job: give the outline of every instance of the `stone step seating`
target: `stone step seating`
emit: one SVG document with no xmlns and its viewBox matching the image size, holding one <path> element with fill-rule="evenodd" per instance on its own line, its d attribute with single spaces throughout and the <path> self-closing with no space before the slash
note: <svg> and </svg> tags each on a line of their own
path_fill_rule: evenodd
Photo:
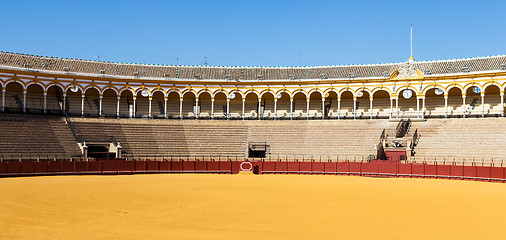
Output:
<svg viewBox="0 0 506 240">
<path fill-rule="evenodd" d="M 445 158 L 458 161 L 467 160 L 485 160 L 490 161 L 493 159 L 499 160 L 505 158 L 506 154 L 506 133 L 503 128 L 506 123 L 506 119 L 500 118 L 471 118 L 467 119 L 430 119 L 426 122 L 419 123 L 417 122 L 413 123 L 412 129 L 418 128 L 418 132 L 421 136 L 418 144 L 415 150 L 415 158 L 418 160 L 429 159 L 441 161 Z"/>
<path fill-rule="evenodd" d="M 24 156 L 34 156 L 32 157 L 43 156 L 79 157 L 81 152 L 69 128 L 65 124 L 64 119 L 60 117 L 17 115 L 0 114 L 0 123 L 2 127 L 2 131 L 0 131 L 0 157 L 5 158 Z"/>
</svg>

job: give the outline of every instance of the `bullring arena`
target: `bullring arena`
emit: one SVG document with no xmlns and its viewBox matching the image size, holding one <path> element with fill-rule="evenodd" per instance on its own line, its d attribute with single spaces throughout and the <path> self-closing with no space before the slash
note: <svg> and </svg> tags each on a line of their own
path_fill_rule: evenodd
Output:
<svg viewBox="0 0 506 240">
<path fill-rule="evenodd" d="M 2 91 L 0 122 L 0 191 L 7 194 L 0 199 L 0 239 L 34 238 L 39 239 L 99 238 L 250 239 L 365 238 L 420 239 L 425 238 L 501 239 L 505 237 L 502 204 L 506 197 L 504 193 L 506 144 L 504 92 L 506 85 L 506 55 L 451 60 L 415 61 L 411 56 L 407 62 L 384 64 L 305 67 L 230 67 L 132 64 L 49 57 L 0 52 L 0 84 Z"/>
</svg>

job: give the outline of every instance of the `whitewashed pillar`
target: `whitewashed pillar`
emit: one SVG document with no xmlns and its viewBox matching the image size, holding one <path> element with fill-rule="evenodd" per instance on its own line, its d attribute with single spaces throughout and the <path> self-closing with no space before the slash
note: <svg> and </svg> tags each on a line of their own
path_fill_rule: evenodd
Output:
<svg viewBox="0 0 506 240">
<path fill-rule="evenodd" d="M 262 118 L 261 117 L 260 110 L 261 112 L 261 98 L 259 98 L 258 101 L 258 119 Z"/>
<path fill-rule="evenodd" d="M 293 117 L 293 111 L 294 113 L 293 108 L 293 101 L 294 101 L 293 97 L 290 97 L 290 118 L 292 121 Z"/>
<path fill-rule="evenodd" d="M 485 113 L 485 107 L 484 102 L 485 92 L 482 91 L 480 95 L 481 95 L 482 112 L 482 117 L 484 117 Z"/>
<path fill-rule="evenodd" d="M 135 119 L 136 115 L 136 96 L 133 96 L 133 116 Z"/>
<path fill-rule="evenodd" d="M 357 98 L 355 95 L 353 98 L 353 116 L 355 120 L 356 118 L 356 111 L 357 113 L 356 104 Z"/>
<path fill-rule="evenodd" d="M 84 116 L 84 105 L 85 97 L 85 93 L 82 93 L 81 104 L 81 116 Z"/>
<path fill-rule="evenodd" d="M 245 103 L 246 99 L 244 97 L 242 100 L 242 118 L 244 121 L 245 117 Z"/>
<path fill-rule="evenodd" d="M 101 93 L 99 96 L 99 115 L 101 118 L 102 114 L 102 106 L 103 96 Z"/>
<path fill-rule="evenodd" d="M 164 118 L 167 118 L 168 117 L 167 110 L 168 97 L 164 97 Z"/>
<path fill-rule="evenodd" d="M 339 96 L 337 97 L 338 105 L 337 111 L 338 113 L 338 119 L 340 119 L 340 115 L 341 101 L 341 97 Z"/>
<path fill-rule="evenodd" d="M 325 119 L 325 98 L 322 98 L 322 119 Z"/>
<path fill-rule="evenodd" d="M 227 107 L 226 112 L 227 110 L 226 115 L 227 119 L 231 118 L 230 117 L 230 98 L 225 99 L 227 100 Z"/>
<path fill-rule="evenodd" d="M 214 119 L 214 98 L 211 98 L 211 118 Z"/>
<path fill-rule="evenodd" d="M 5 99 L 6 87 L 2 87 L 2 112 L 6 111 L 5 110 Z"/>
<path fill-rule="evenodd" d="M 465 115 L 467 113 L 466 100 L 466 94 L 462 94 L 462 102 L 463 100 L 462 107 Z"/>
<path fill-rule="evenodd" d="M 501 108 L 501 117 L 504 117 L 504 91 L 502 91 L 500 92 L 501 102 L 501 106 L 500 104 Z"/>
<path fill-rule="evenodd" d="M 120 102 L 121 96 L 117 96 L 117 102 L 116 113 L 116 117 L 119 118 L 120 114 Z"/>
<path fill-rule="evenodd" d="M 47 111 L 47 91 L 44 91 L 43 96 L 43 113 L 45 114 Z"/>
<path fill-rule="evenodd" d="M 307 115 L 306 113 L 307 117 L 307 120 L 309 120 L 309 113 L 310 99 L 309 97 L 306 97 L 306 101 L 307 105 L 306 103 L 307 107 L 306 109 L 307 111 Z"/>
<path fill-rule="evenodd" d="M 445 118 L 449 117 L 448 116 L 448 95 L 446 94 L 444 95 L 445 107 Z"/>
<path fill-rule="evenodd" d="M 373 98 L 371 95 L 369 99 L 370 101 L 370 119 L 374 118 L 373 117 Z"/>
<path fill-rule="evenodd" d="M 183 97 L 180 97 L 179 111 L 179 115 L 182 120 L 183 117 L 183 112 L 182 114 L 183 104 Z"/>
<path fill-rule="evenodd" d="M 278 98 L 274 97 L 274 116 L 276 120 L 277 118 L 277 99 Z"/>
<path fill-rule="evenodd" d="M 27 100 L 26 102 L 27 89 L 23 89 L 23 112 L 26 112 Z"/>
<path fill-rule="evenodd" d="M 148 101 L 149 99 L 148 110 L 148 118 L 151 118 L 152 116 L 152 96 L 149 96 Z"/>
<path fill-rule="evenodd" d="M 63 114 L 67 113 L 66 112 L 66 93 L 63 93 Z"/>
</svg>

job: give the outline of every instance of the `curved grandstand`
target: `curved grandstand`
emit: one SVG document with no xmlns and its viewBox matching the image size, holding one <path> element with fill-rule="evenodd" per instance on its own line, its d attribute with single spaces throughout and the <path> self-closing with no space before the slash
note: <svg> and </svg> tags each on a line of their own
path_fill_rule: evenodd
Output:
<svg viewBox="0 0 506 240">
<path fill-rule="evenodd" d="M 384 151 L 404 149 L 407 155 L 400 160 L 413 161 L 461 162 L 478 161 L 488 165 L 501 161 L 506 151 L 503 134 L 504 92 L 506 85 L 506 55 L 474 58 L 417 62 L 412 59 L 404 63 L 306 67 L 241 67 L 153 65 L 106 62 L 38 56 L 0 52 L 0 85 L 2 89 L 1 105 L 4 141 L 0 145 L 1 158 L 7 159 L 22 156 L 59 155 L 64 158 L 87 156 L 87 152 L 106 154 L 95 156 L 108 157 L 105 152 L 128 157 L 216 156 L 243 158 L 249 156 L 300 160 L 317 159 L 331 161 L 367 160 L 386 157 Z M 274 120 L 289 119 L 295 121 L 204 121 L 206 119 L 245 119 Z M 203 121 L 182 121 L 178 119 L 202 119 Z M 152 120 L 151 118 L 174 119 L 179 120 Z M 67 116 L 36 116 L 42 114 Z M 26 134 L 35 128 L 35 134 Z"/>
</svg>

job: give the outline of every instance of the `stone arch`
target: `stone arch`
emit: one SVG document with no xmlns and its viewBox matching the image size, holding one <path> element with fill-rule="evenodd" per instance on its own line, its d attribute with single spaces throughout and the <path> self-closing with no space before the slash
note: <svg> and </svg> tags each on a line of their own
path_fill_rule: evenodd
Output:
<svg viewBox="0 0 506 240">
<path fill-rule="evenodd" d="M 119 113 L 120 117 L 130 117 L 130 118 L 134 117 L 134 104 L 133 106 L 134 91 L 131 89 L 124 88 L 119 91 L 121 93 L 117 96 L 120 96 L 120 109 Z"/>
<path fill-rule="evenodd" d="M 7 81 L 5 87 L 6 87 L 5 98 L 4 107 L 5 107 L 4 111 L 9 112 L 21 112 L 23 111 L 24 103 L 24 94 L 25 88 L 22 82 L 18 81 L 10 80 L 12 81 Z"/>
<path fill-rule="evenodd" d="M 99 115 L 100 101 L 100 93 L 99 89 L 90 86 L 85 89 L 84 110 L 84 115 L 89 116 L 97 116 Z"/>
<path fill-rule="evenodd" d="M 230 99 L 230 117 L 233 118 L 238 118 L 242 117 L 242 101 L 243 97 L 241 92 L 237 91 L 235 92 L 233 92 L 235 96 L 235 97 Z M 228 94 L 230 98 L 232 92 Z"/>
<path fill-rule="evenodd" d="M 420 95 L 420 92 L 412 85 L 401 85 L 403 86 L 399 86 L 395 92 L 394 91 L 395 95 L 401 96 L 402 92 L 405 90 L 409 89 L 413 91 L 413 95 L 415 96 Z"/>
<path fill-rule="evenodd" d="M 224 91 L 217 91 L 219 92 L 215 92 L 214 99 L 214 117 L 219 118 L 226 118 L 228 113 L 227 110 L 227 100 L 228 96 L 226 92 Z"/>
<path fill-rule="evenodd" d="M 418 94 L 420 93 L 412 86 L 406 87 L 399 88 L 396 92 L 398 95 L 397 102 L 398 100 L 398 113 L 400 117 L 409 116 L 416 116 L 418 113 L 416 108 L 417 104 L 416 103 Z M 408 98 L 403 97 L 404 91 L 410 91 L 408 90 L 412 91 L 412 97 Z"/>
<path fill-rule="evenodd" d="M 260 109 L 259 113 L 261 118 L 272 118 L 275 116 L 274 113 L 274 103 L 275 93 L 272 91 L 266 91 L 268 90 L 261 92 L 261 102 Z"/>
<path fill-rule="evenodd" d="M 287 91 L 278 91 L 276 95 L 279 94 L 280 94 L 281 97 L 277 99 L 277 107 L 276 116 L 279 118 L 289 118 L 290 116 L 290 100 L 291 96 L 289 92 Z"/>
<path fill-rule="evenodd" d="M 463 103 L 462 94 L 462 87 L 458 85 L 454 85 L 456 86 L 447 87 L 446 91 L 448 96 L 448 106 L 451 106 L 451 111 L 447 112 L 451 115 L 461 115 L 465 114 L 465 103 Z"/>
<path fill-rule="evenodd" d="M 118 94 L 116 90 L 112 88 L 107 88 L 101 93 L 103 97 L 102 100 L 102 110 L 101 115 L 104 116 L 108 117 L 112 117 L 116 116 L 117 104 L 117 100 Z"/>
<path fill-rule="evenodd" d="M 199 116 L 205 118 L 209 118 L 211 117 L 212 107 L 212 100 L 213 93 L 210 91 L 203 91 L 199 92 L 199 107 L 200 109 Z"/>
<path fill-rule="evenodd" d="M 245 118 L 257 118 L 258 116 L 258 104 L 259 94 L 255 91 L 251 90 L 246 92 L 245 93 L 245 98 L 244 96 L 245 102 Z"/>
<path fill-rule="evenodd" d="M 485 114 L 493 115 L 498 116 L 502 114 L 504 110 L 504 108 L 501 104 L 501 97 L 500 92 L 501 90 L 500 85 L 492 83 L 488 84 L 483 85 L 484 96 L 484 102 Z"/>
<path fill-rule="evenodd" d="M 276 94 L 275 91 L 274 91 L 270 89 L 266 89 L 260 92 L 260 97 L 263 98 L 264 94 L 268 93 L 272 94 L 273 98 Z"/>
<path fill-rule="evenodd" d="M 440 117 L 445 115 L 445 99 L 446 91 L 444 87 L 437 85 L 432 85 L 430 86 L 429 86 L 423 91 L 425 99 L 425 115 L 430 116 L 438 116 Z M 443 93 L 439 95 L 435 93 L 437 88 L 443 90 Z M 448 113 L 451 113 L 453 109 L 449 109 Z M 399 98 L 402 98 L 402 95 L 399 95 Z"/>
<path fill-rule="evenodd" d="M 338 102 L 337 100 L 338 96 L 338 92 L 332 89 L 333 90 L 326 91 L 324 95 L 325 97 L 325 111 L 324 113 L 325 117 L 331 118 L 335 116 L 337 116 L 337 108 Z"/>
<path fill-rule="evenodd" d="M 165 95 L 164 91 L 156 89 L 152 91 L 152 97 L 151 95 L 152 101 L 152 112 L 151 116 L 155 118 L 163 118 L 165 115 L 165 103 L 164 98 L 165 100 Z"/>
<path fill-rule="evenodd" d="M 362 89 L 358 89 L 356 90 L 354 95 L 356 98 L 356 107 L 355 116 L 359 118 L 365 117 L 369 118 L 371 116 L 370 101 L 371 103 L 370 95 L 371 97 L 370 92 L 364 88 Z M 359 92 L 362 92 L 361 96 L 359 98 Z"/>
<path fill-rule="evenodd" d="M 467 92 L 466 93 L 470 90 L 468 89 L 471 89 L 476 86 L 479 87 L 480 87 L 481 90 L 483 90 L 483 86 L 475 82 L 470 82 L 472 83 L 465 84 L 463 87 L 463 92 Z"/>
<path fill-rule="evenodd" d="M 295 91 L 293 95 L 293 116 L 296 118 L 306 118 L 307 114 L 307 96 L 305 92 L 303 91 Z"/>
<path fill-rule="evenodd" d="M 44 86 L 40 84 L 36 83 L 31 83 L 27 85 L 26 106 L 26 110 L 27 112 L 31 112 L 42 113 L 44 108 Z"/>
<path fill-rule="evenodd" d="M 192 90 L 188 90 L 183 92 L 182 113 L 183 117 L 190 118 L 191 118 L 195 117 L 196 113 L 194 108 L 196 104 L 197 97 L 196 92 Z"/>
<path fill-rule="evenodd" d="M 466 114 L 473 115 L 480 115 L 482 114 L 483 106 L 481 99 L 481 92 L 476 94 L 473 90 L 474 87 L 480 87 L 480 90 L 483 91 L 483 87 L 477 84 L 469 83 L 471 84 L 467 84 L 464 88 L 465 90 L 466 100 L 465 98 L 466 107 L 465 105 L 466 110 Z"/>
<path fill-rule="evenodd" d="M 309 92 L 309 117 L 316 118 L 320 118 L 323 116 L 322 107 L 322 100 L 324 96 L 321 91 L 318 90 L 314 90 Z"/>
<path fill-rule="evenodd" d="M 75 84 L 76 88 L 76 92 L 74 92 L 69 88 L 75 85 L 70 85 L 65 89 L 66 95 L 66 113 L 70 115 L 81 115 L 83 89 L 81 86 Z"/>
<path fill-rule="evenodd" d="M 355 93 L 350 89 L 343 89 L 340 93 L 339 95 L 340 99 L 340 104 L 339 117 L 347 118 L 355 116 L 354 115 L 355 110 L 354 107 L 354 99 Z"/>
<path fill-rule="evenodd" d="M 136 98 L 135 105 L 135 117 L 145 118 L 150 117 L 149 114 L 149 106 L 150 102 L 149 100 L 152 95 L 150 89 L 146 88 L 142 89 L 143 88 L 140 88 L 136 90 L 136 95 L 135 93 Z M 144 97 L 141 93 L 145 90 L 149 91 L 148 96 Z"/>
<path fill-rule="evenodd" d="M 373 117 L 385 117 L 389 116 L 391 112 L 390 101 L 391 92 L 386 88 L 380 89 L 382 88 L 378 88 L 372 91 L 373 101 Z"/>
<path fill-rule="evenodd" d="M 181 97 L 180 92 L 175 90 L 170 90 L 172 91 L 168 91 L 167 98 L 167 116 L 170 118 L 179 118 L 179 108 L 181 103 L 180 101 Z"/>
<path fill-rule="evenodd" d="M 437 84 L 432 84 L 427 86 L 421 91 L 421 95 L 426 96 L 427 92 L 431 90 L 434 91 L 435 88 L 439 88 L 443 90 L 445 95 L 446 93 L 447 95 L 447 88 L 444 87 L 444 86 Z"/>
</svg>

